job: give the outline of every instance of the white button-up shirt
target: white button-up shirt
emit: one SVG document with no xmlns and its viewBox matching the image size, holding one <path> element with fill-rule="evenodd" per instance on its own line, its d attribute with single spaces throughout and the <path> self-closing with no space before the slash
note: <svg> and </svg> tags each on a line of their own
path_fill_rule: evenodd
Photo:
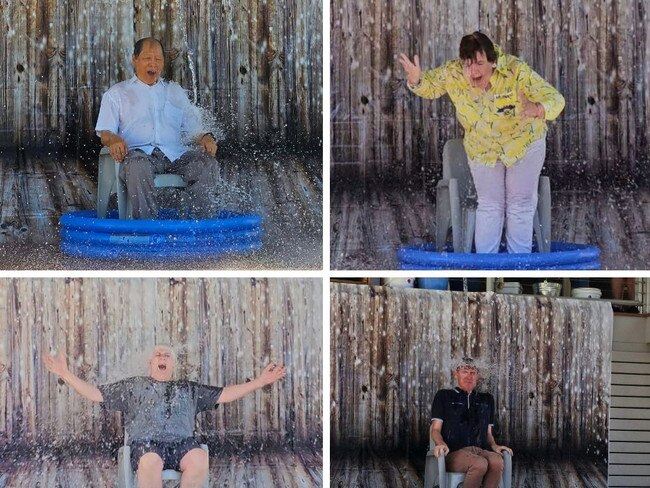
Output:
<svg viewBox="0 0 650 488">
<path fill-rule="evenodd" d="M 101 131 L 109 131 L 122 137 L 127 144 L 129 150 L 138 148 L 150 155 L 157 146 L 172 162 L 190 149 L 186 144 L 204 132 L 200 109 L 191 103 L 184 89 L 175 82 L 168 82 L 161 79 L 151 87 L 134 76 L 131 79 L 115 84 L 103 96 L 95 129 L 99 137 Z"/>
</svg>

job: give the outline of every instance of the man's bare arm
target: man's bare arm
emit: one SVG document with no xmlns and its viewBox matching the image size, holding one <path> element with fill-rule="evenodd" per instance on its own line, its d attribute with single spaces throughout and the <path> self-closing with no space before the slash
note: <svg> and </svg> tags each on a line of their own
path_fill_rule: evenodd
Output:
<svg viewBox="0 0 650 488">
<path fill-rule="evenodd" d="M 219 404 L 235 401 L 256 390 L 274 382 L 286 376 L 286 367 L 282 365 L 269 364 L 262 372 L 259 376 L 250 382 L 234 385 L 224 387 L 217 402 Z"/>
<path fill-rule="evenodd" d="M 48 353 L 44 353 L 44 362 L 47 369 L 52 373 L 60 377 L 76 391 L 86 399 L 96 402 L 103 402 L 103 397 L 99 389 L 94 385 L 82 380 L 69 371 L 65 355 L 61 351 L 57 355 L 53 356 Z"/>
<path fill-rule="evenodd" d="M 505 451 L 512 455 L 513 451 L 509 448 L 505 446 L 498 445 L 495 440 L 492 433 L 492 425 L 488 425 L 487 441 L 491 449 L 497 453 L 501 453 Z"/>
<path fill-rule="evenodd" d="M 437 459 L 441 454 L 444 456 L 449 453 L 449 449 L 447 445 L 442 436 L 441 431 L 443 421 L 435 418 L 432 422 L 430 429 L 430 435 L 436 445 L 434 449 L 434 454 Z"/>
<path fill-rule="evenodd" d="M 104 146 L 108 147 L 113 158 L 117 161 L 121 162 L 125 157 L 128 151 L 128 146 L 126 142 L 119 136 L 115 134 L 110 131 L 105 130 L 103 131 L 99 131 L 101 142 Z"/>
</svg>

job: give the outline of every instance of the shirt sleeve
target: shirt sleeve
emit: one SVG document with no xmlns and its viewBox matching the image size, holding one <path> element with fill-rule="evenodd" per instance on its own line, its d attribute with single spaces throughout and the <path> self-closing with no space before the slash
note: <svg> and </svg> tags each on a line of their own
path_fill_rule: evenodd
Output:
<svg viewBox="0 0 650 488">
<path fill-rule="evenodd" d="M 98 136 L 100 131 L 109 131 L 117 135 L 119 128 L 119 106 L 117 101 L 110 90 L 102 96 L 102 100 L 100 105 L 100 109 L 95 129 Z"/>
<path fill-rule="evenodd" d="M 110 410 L 125 411 L 128 407 L 131 401 L 134 385 L 132 379 L 126 379 L 114 383 L 98 386 L 103 398 L 102 404 L 106 409 Z"/>
<path fill-rule="evenodd" d="M 559 116 L 565 105 L 565 99 L 554 87 L 533 70 L 525 63 L 521 63 L 517 79 L 518 85 L 530 101 L 537 103 L 541 103 L 544 108 L 546 120 L 553 120 Z"/>
<path fill-rule="evenodd" d="M 445 63 L 444 65 L 422 73 L 420 84 L 414 88 L 407 84 L 408 88 L 415 94 L 423 98 L 432 99 L 438 98 L 448 92 L 446 87 L 449 63 Z"/>
<path fill-rule="evenodd" d="M 195 392 L 197 400 L 197 413 L 203 411 L 217 408 L 218 406 L 217 402 L 223 389 L 222 387 L 197 384 Z"/>
<path fill-rule="evenodd" d="M 432 420 L 435 419 L 439 419 L 444 422 L 445 418 L 444 399 L 444 394 L 443 390 L 439 390 L 436 394 L 434 398 L 432 406 L 431 415 Z"/>
</svg>

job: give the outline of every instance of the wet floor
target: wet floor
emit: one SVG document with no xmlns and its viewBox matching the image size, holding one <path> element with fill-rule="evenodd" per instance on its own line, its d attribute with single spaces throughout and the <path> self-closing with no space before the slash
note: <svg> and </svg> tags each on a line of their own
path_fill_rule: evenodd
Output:
<svg viewBox="0 0 650 488">
<path fill-rule="evenodd" d="M 210 486 L 231 487 L 267 488 L 275 486 L 287 488 L 314 488 L 322 486 L 322 454 L 310 451 L 294 453 L 268 450 L 264 452 L 243 456 L 232 455 L 222 456 L 211 456 L 209 478 Z M 21 461 L 16 463 L 0 462 L 0 488 L 65 488 L 82 487 L 105 488 L 117 486 L 117 462 L 106 454 L 84 455 L 73 458 L 45 452 L 40 455 L 38 459 Z M 178 486 L 178 483 L 167 482 L 165 487 Z"/>
<path fill-rule="evenodd" d="M 408 244 L 431 243 L 435 242 L 435 200 L 420 190 L 406 191 L 402 188 L 343 188 L 333 185 L 331 199 L 330 236 L 330 257 L 332 269 L 396 269 L 398 265 L 396 253 L 400 246 Z M 623 190 L 603 186 L 589 189 L 563 189 L 552 192 L 552 240 L 595 245 L 600 249 L 602 269 L 650 269 L 650 190 L 639 188 L 627 188 Z"/>
<path fill-rule="evenodd" d="M 254 151 L 224 155 L 219 161 L 223 191 L 233 195 L 245 195 L 245 208 L 233 210 L 251 211 L 263 217 L 263 250 L 247 255 L 223 256 L 201 259 L 169 260 L 121 260 L 117 261 L 75 258 L 64 255 L 59 249 L 59 218 L 65 212 L 95 208 L 96 190 L 95 174 L 77 159 L 44 153 L 8 155 L 1 156 L 0 187 L 0 269 L 48 270 L 81 269 L 116 270 L 177 269 L 181 270 L 240 269 L 320 269 L 322 265 L 322 184 L 320 155 Z"/>
<path fill-rule="evenodd" d="M 331 487 L 381 488 L 412 488 L 421 487 L 424 479 L 424 452 L 420 459 L 410 459 L 403 455 L 391 455 L 384 452 L 380 453 L 367 448 L 362 452 L 332 455 L 331 468 Z M 512 486 L 519 488 L 542 488 L 555 487 L 578 488 L 607 488 L 606 467 L 585 457 L 566 457 L 562 459 L 551 459 L 542 455 L 520 454 L 515 453 L 513 460 L 513 471 Z"/>
</svg>

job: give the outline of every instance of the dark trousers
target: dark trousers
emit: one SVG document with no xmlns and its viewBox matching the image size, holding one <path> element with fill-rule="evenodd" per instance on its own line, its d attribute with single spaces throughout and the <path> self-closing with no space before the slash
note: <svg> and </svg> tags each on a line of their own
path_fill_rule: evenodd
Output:
<svg viewBox="0 0 650 488">
<path fill-rule="evenodd" d="M 154 178 L 156 174 L 171 173 L 181 176 L 187 185 L 186 191 L 192 216 L 199 218 L 212 217 L 215 211 L 213 194 L 215 190 L 218 173 L 218 165 L 216 159 L 205 152 L 194 150 L 187 151 L 180 158 L 173 162 L 166 157 L 157 147 L 150 156 L 140 150 L 130 150 L 121 164 L 119 176 L 126 186 L 133 213 L 133 219 L 158 219 L 158 206 L 155 196 Z"/>
</svg>

